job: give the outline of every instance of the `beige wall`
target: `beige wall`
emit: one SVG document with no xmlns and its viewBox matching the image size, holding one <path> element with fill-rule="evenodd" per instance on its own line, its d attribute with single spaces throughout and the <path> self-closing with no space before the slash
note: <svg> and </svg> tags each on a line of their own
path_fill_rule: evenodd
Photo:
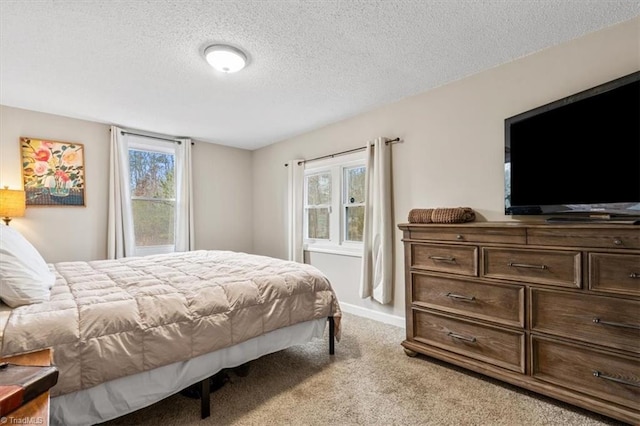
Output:
<svg viewBox="0 0 640 426">
<path fill-rule="evenodd" d="M 477 211 L 481 220 L 512 220 L 504 215 L 503 178 L 504 119 L 516 114 L 640 69 L 640 22 L 639 18 L 537 53 L 515 61 L 338 123 L 256 151 L 253 155 L 254 227 L 254 249 L 256 253 L 286 258 L 285 231 L 286 171 L 283 165 L 287 159 L 308 158 L 362 146 L 368 140 L 378 136 L 399 137 L 405 142 L 393 145 L 392 152 L 395 223 L 405 222 L 410 208 L 427 207 L 470 206 Z M 404 316 L 403 251 L 400 232 L 396 229 L 395 248 L 395 302 L 391 305 L 383 306 L 358 298 L 357 270 L 359 262 L 341 260 L 333 262 L 326 256 L 311 256 L 311 261 L 329 275 L 341 301 L 358 307 L 396 316 Z"/>
<path fill-rule="evenodd" d="M 109 141 L 109 129 L 107 125 L 2 106 L 0 110 L 0 185 L 7 185 L 12 189 L 22 188 L 19 137 L 29 137 L 80 143 L 84 144 L 85 175 L 86 181 L 85 199 L 86 207 L 28 207 L 24 218 L 15 218 L 10 225 L 19 230 L 40 252 L 47 261 L 100 259 L 106 257 L 107 196 Z"/>
<path fill-rule="evenodd" d="M 0 186 L 8 185 L 11 189 L 22 188 L 21 176 L 19 140 L 21 136 L 82 143 L 85 148 L 86 190 L 86 207 L 28 207 L 25 217 L 14 219 L 11 224 L 30 240 L 48 262 L 102 259 L 106 258 L 107 204 L 109 153 L 109 125 L 8 107 L 0 105 Z M 243 251 L 252 251 L 251 152 L 197 141 L 193 148 L 196 249 L 227 249 Z"/>
<path fill-rule="evenodd" d="M 201 142 L 194 146 L 193 154 L 194 186 L 193 190 L 194 200 L 194 217 L 197 249 L 219 249 L 252 252 L 253 211 L 252 206 L 252 164 L 250 151 Z"/>
</svg>

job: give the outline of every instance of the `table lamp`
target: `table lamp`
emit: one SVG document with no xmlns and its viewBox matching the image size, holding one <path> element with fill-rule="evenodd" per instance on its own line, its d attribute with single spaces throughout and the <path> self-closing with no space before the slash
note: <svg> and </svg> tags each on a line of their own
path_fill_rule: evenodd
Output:
<svg viewBox="0 0 640 426">
<path fill-rule="evenodd" d="M 25 214 L 25 191 L 21 190 L 9 190 L 7 185 L 4 189 L 0 189 L 0 215 L 7 226 L 13 217 L 23 217 Z"/>
</svg>

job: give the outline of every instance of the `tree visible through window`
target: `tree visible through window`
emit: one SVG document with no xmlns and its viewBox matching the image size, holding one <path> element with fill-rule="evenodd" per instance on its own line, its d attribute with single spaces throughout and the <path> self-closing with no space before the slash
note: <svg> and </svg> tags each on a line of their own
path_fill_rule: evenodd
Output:
<svg viewBox="0 0 640 426">
<path fill-rule="evenodd" d="M 129 156 L 131 200 L 134 224 L 135 241 L 136 247 L 174 245 L 176 192 L 175 175 L 175 157 L 173 153 L 134 149 L 129 149 Z"/>
<path fill-rule="evenodd" d="M 330 173 L 325 172 L 312 175 L 306 177 L 306 185 L 307 189 L 306 193 L 307 229 L 308 230 L 307 237 L 313 239 L 324 239 L 328 240 L 330 237 L 330 212 L 332 200 L 332 182 Z"/>
<path fill-rule="evenodd" d="M 343 199 L 345 215 L 345 231 L 344 240 L 363 242 L 364 215 L 365 209 L 364 205 L 365 199 L 365 175 L 366 169 L 363 165 L 344 169 L 344 195 Z"/>
</svg>

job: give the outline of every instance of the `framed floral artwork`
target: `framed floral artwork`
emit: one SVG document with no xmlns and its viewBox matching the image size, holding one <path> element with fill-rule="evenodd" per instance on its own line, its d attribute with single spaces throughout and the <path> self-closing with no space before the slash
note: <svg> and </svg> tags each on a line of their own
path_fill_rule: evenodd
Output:
<svg viewBox="0 0 640 426">
<path fill-rule="evenodd" d="M 27 206 L 85 206 L 85 188 L 84 147 L 81 143 L 63 142 L 40 139 L 21 137 L 22 171 Z"/>
</svg>

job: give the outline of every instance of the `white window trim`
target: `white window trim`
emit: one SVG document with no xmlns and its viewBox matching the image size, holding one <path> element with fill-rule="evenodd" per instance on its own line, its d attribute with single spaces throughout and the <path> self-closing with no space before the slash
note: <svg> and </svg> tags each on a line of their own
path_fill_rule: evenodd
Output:
<svg viewBox="0 0 640 426">
<path fill-rule="evenodd" d="M 311 239 L 307 238 L 308 232 L 308 225 L 305 205 L 303 215 L 303 250 L 313 252 L 343 255 L 357 257 L 362 257 L 363 242 L 343 241 L 345 223 L 343 198 L 344 184 L 344 169 L 352 167 L 365 165 L 365 153 L 364 151 L 316 161 L 309 167 L 305 166 L 304 177 L 305 181 L 304 188 L 304 204 L 307 199 L 307 189 L 306 180 L 307 176 L 324 172 L 330 171 L 332 176 L 332 201 L 330 207 L 330 240 Z"/>
<path fill-rule="evenodd" d="M 157 140 L 152 143 L 148 142 L 148 138 L 138 137 L 131 135 L 128 140 L 128 151 L 132 150 L 163 153 L 173 155 L 175 160 L 176 152 L 176 147 L 174 142 L 166 142 Z M 136 256 L 142 256 L 158 254 L 163 254 L 175 252 L 175 240 L 173 245 L 140 246 L 135 245 L 134 252 Z M 160 198 L 153 198 L 154 201 L 172 201 L 178 203 L 175 198 L 170 199 Z M 145 200 L 149 198 L 145 197 L 138 197 L 131 195 L 131 200 L 136 200 L 138 199 Z"/>
</svg>

